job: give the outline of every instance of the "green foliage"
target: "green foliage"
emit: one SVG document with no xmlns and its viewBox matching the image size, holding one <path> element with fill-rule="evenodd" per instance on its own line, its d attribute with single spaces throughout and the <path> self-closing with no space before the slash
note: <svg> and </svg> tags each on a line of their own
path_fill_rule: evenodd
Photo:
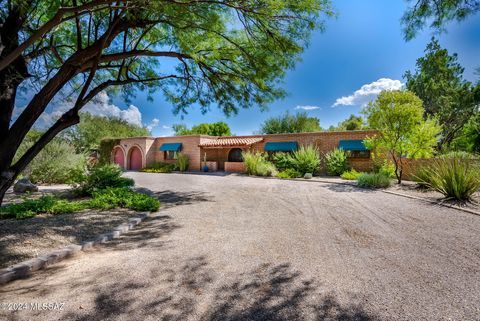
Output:
<svg viewBox="0 0 480 321">
<path fill-rule="evenodd" d="M 141 172 L 154 173 L 170 173 L 176 169 L 176 165 L 171 163 L 168 163 L 158 162 L 148 165 L 147 167 L 143 168 L 140 170 Z"/>
<path fill-rule="evenodd" d="M 188 155 L 182 153 L 178 153 L 176 162 L 176 166 L 179 170 L 183 172 L 188 170 L 189 163 L 189 159 Z"/>
<path fill-rule="evenodd" d="M 116 117 L 94 116 L 89 113 L 82 113 L 80 119 L 80 123 L 75 126 L 68 129 L 65 136 L 68 139 L 78 152 L 87 152 L 93 149 L 100 149 L 102 139 L 109 138 L 121 138 L 143 136 L 149 136 L 150 132 L 147 128 L 134 125 L 122 119 Z M 106 159 L 110 160 L 110 154 L 114 146 L 110 146 L 113 147 L 107 152 L 108 156 Z"/>
<path fill-rule="evenodd" d="M 96 191 L 105 189 L 110 187 L 115 188 L 130 187 L 134 185 L 134 181 L 132 179 L 123 177 L 121 176 L 123 172 L 119 166 L 115 164 L 106 164 L 93 167 L 88 174 L 84 181 L 77 190 L 79 194 L 86 195 L 92 195 Z"/>
<path fill-rule="evenodd" d="M 247 173 L 250 175 L 261 176 L 274 176 L 276 173 L 276 169 L 272 162 L 267 161 L 265 154 L 258 152 L 243 152 L 243 157 Z"/>
<path fill-rule="evenodd" d="M 277 117 L 273 117 L 268 119 L 261 125 L 260 132 L 263 134 L 295 133 L 306 132 L 312 132 L 321 131 L 320 122 L 319 118 L 313 117 L 309 117 L 306 112 L 299 112 L 293 116 L 287 112 L 285 114 Z"/>
<path fill-rule="evenodd" d="M 294 163 L 295 161 L 291 153 L 278 152 L 272 155 L 273 162 L 277 169 L 281 171 L 284 171 L 288 169 L 294 169 Z"/>
<path fill-rule="evenodd" d="M 62 200 L 52 196 L 43 196 L 37 199 L 26 199 L 22 202 L 8 205 L 0 208 L 0 218 L 12 218 L 21 219 L 33 217 L 40 213 L 57 214 L 66 213 L 70 213 L 82 210 L 88 207 L 88 202 L 82 201 L 77 201 L 73 202 L 65 200 Z"/>
<path fill-rule="evenodd" d="M 79 172 L 85 172 L 87 164 L 87 158 L 85 154 L 76 154 L 74 147 L 62 138 L 55 138 L 41 150 L 25 169 L 22 174 L 30 179 L 34 183 L 71 183 L 75 182 Z M 17 151 L 16 160 L 20 158 L 40 137 L 43 133 L 37 130 L 31 130 L 26 137 Z"/>
<path fill-rule="evenodd" d="M 442 148 L 446 147 L 457 137 L 462 133 L 462 128 L 469 120 L 473 115 L 478 114 L 478 107 L 480 103 L 480 83 L 475 86 L 463 79 L 464 68 L 458 62 L 458 58 L 456 54 L 450 55 L 447 49 L 442 48 L 436 39 L 432 39 L 425 51 L 425 56 L 417 59 L 415 73 L 407 71 L 404 76 L 407 80 L 406 85 L 407 89 L 416 94 L 423 102 L 424 112 L 425 116 L 436 117 L 442 126 L 442 134 L 440 143 Z"/>
<path fill-rule="evenodd" d="M 412 40 L 426 25 L 430 23 L 430 27 L 437 31 L 443 31 L 447 23 L 453 20 L 459 21 L 463 20 L 467 17 L 474 14 L 480 10 L 480 2 L 467 0 L 408 0 L 409 2 L 413 2 L 414 5 L 407 8 L 402 18 L 402 23 L 404 27 L 405 40 Z"/>
<path fill-rule="evenodd" d="M 326 170 L 328 175 L 334 176 L 338 176 L 346 172 L 349 168 L 347 160 L 347 155 L 343 150 L 335 148 L 335 149 L 325 154 L 325 164 Z"/>
<path fill-rule="evenodd" d="M 288 168 L 278 173 L 276 176 L 280 178 L 290 179 L 291 178 L 297 178 L 302 176 L 302 174 L 296 170 L 292 168 Z"/>
<path fill-rule="evenodd" d="M 365 140 L 366 146 L 371 150 L 375 149 L 383 152 L 393 158 L 395 169 L 395 175 L 400 184 L 403 168 L 402 157 L 418 158 L 431 156 L 433 149 L 437 142 L 437 136 L 440 130 L 436 120 L 431 118 L 423 119 L 424 110 L 422 106 L 422 101 L 413 93 L 406 91 L 384 91 L 380 93 L 375 101 L 370 103 L 363 111 L 367 117 L 368 122 L 370 127 L 377 130 L 379 134 Z"/>
<path fill-rule="evenodd" d="M 117 208 L 126 208 L 137 211 L 158 211 L 160 203 L 156 198 L 143 194 L 134 192 L 128 188 L 119 188 L 108 188 L 94 191 L 90 200 L 85 200 L 71 201 L 51 196 L 43 196 L 38 199 L 27 199 L 20 203 L 12 204 L 0 208 L 0 219 L 13 218 L 19 219 L 30 218 L 42 213 L 49 214 L 61 214 L 72 213 L 87 209 L 92 209 L 107 210 Z"/>
<path fill-rule="evenodd" d="M 389 187 L 391 183 L 391 179 L 387 176 L 381 173 L 364 173 L 358 177 L 357 180 L 358 186 L 364 188 L 384 188 Z"/>
<path fill-rule="evenodd" d="M 195 135 L 199 135 L 222 136 L 231 136 L 232 134 L 230 129 L 228 125 L 224 122 L 217 122 L 215 123 L 203 123 L 193 126 L 190 130 L 185 124 L 176 124 L 172 127 L 174 132 L 176 136 Z"/>
<path fill-rule="evenodd" d="M 351 114 L 347 119 L 341 122 L 339 122 L 337 126 L 331 126 L 329 127 L 329 131 L 344 131 L 359 130 L 366 129 L 367 127 L 364 122 L 363 118 L 361 116 L 357 116 L 353 114 Z"/>
<path fill-rule="evenodd" d="M 422 185 L 430 187 L 444 195 L 448 199 L 452 199 L 465 201 L 471 199 L 472 195 L 480 189 L 480 169 L 473 159 L 461 157 L 444 157 L 437 159 L 431 164 L 424 167 L 416 173 L 416 179 Z"/>
<path fill-rule="evenodd" d="M 144 194 L 134 192 L 127 188 L 109 188 L 93 192 L 93 198 L 90 202 L 90 207 L 105 210 L 112 209 L 118 207 L 126 208 L 138 211 L 156 211 L 159 209 L 160 203 L 157 199 Z"/>
<path fill-rule="evenodd" d="M 469 121 L 465 124 L 460 132 L 450 145 L 450 148 L 454 150 L 462 150 L 471 153 L 475 153 L 480 154 L 480 110 L 471 117 Z M 480 96 L 480 89 L 478 92 Z"/>
<path fill-rule="evenodd" d="M 112 163 L 111 158 L 112 152 L 114 147 L 120 144 L 121 139 L 119 138 L 104 138 L 100 140 L 99 151 L 99 165 L 111 164 Z"/>
<path fill-rule="evenodd" d="M 313 146 L 309 145 L 310 146 L 301 146 L 298 150 L 293 153 L 293 169 L 301 173 L 302 177 L 306 173 L 312 173 L 310 174 L 316 173 L 318 169 L 321 161 L 318 149 Z"/>
<path fill-rule="evenodd" d="M 356 171 L 355 169 L 351 169 L 351 170 L 343 172 L 340 176 L 342 179 L 349 180 L 357 180 L 359 177 L 360 176 L 364 174 L 364 173 Z"/>
<path fill-rule="evenodd" d="M 393 163 L 388 160 L 384 159 L 382 163 L 378 169 L 377 172 L 382 174 L 388 177 L 393 178 L 395 177 L 395 167 Z"/>
</svg>

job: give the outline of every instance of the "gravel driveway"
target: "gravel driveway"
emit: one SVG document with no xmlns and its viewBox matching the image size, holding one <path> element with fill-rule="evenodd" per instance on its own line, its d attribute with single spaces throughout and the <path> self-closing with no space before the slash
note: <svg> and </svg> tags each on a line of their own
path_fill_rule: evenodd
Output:
<svg viewBox="0 0 480 321">
<path fill-rule="evenodd" d="M 328 320 L 480 320 L 480 216 L 375 191 L 360 190 L 352 186 L 232 176 L 130 173 L 138 185 L 155 192 L 164 204 L 162 210 L 138 229 L 126 234 L 113 243 L 55 266 L 28 279 L 14 282 L 0 289 L 1 303 L 64 303 L 62 310 L 42 311 L 0 311 L 0 318 L 17 320 Z"/>
</svg>

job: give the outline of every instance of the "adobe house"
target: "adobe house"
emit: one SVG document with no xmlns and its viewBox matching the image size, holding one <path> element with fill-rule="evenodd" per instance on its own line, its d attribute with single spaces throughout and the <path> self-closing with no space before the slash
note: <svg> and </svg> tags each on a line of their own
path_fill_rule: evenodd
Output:
<svg viewBox="0 0 480 321">
<path fill-rule="evenodd" d="M 138 137 L 121 139 L 119 144 L 113 148 L 111 158 L 113 162 L 128 170 L 138 170 L 152 163 L 159 162 L 174 163 L 178 151 L 189 156 L 189 171 L 200 171 L 204 165 L 205 156 L 210 171 L 242 172 L 245 170 L 241 155 L 243 151 L 259 151 L 271 153 L 278 152 L 293 152 L 301 146 L 312 145 L 316 146 L 322 154 L 337 148 L 341 148 L 348 152 L 349 162 L 352 167 L 360 171 L 366 171 L 371 169 L 372 163 L 370 152 L 365 148 L 363 141 L 366 137 L 374 135 L 376 131 L 368 130 L 361 130 L 357 131 L 325 132 L 239 136 L 219 137 L 200 135 L 164 137 Z"/>
</svg>

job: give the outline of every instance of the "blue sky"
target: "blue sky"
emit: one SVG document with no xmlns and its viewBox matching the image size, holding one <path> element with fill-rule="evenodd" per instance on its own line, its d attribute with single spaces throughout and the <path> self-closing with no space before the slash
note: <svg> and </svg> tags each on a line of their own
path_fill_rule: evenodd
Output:
<svg viewBox="0 0 480 321">
<path fill-rule="evenodd" d="M 173 115 L 171 105 L 165 101 L 160 93 L 154 95 L 154 102 L 148 101 L 143 93 L 139 93 L 129 106 L 117 97 L 102 97 L 106 109 L 116 108 L 116 113 L 125 118 L 131 118 L 146 125 L 150 125 L 154 136 L 172 135 L 171 124 L 182 123 L 190 126 L 203 122 L 226 121 L 236 135 L 246 135 L 258 130 L 262 122 L 269 117 L 282 114 L 286 111 L 297 112 L 296 106 L 312 106 L 320 108 L 306 110 L 309 114 L 319 118 L 322 127 L 326 128 L 337 123 L 352 114 L 358 114 L 363 104 L 374 96 L 367 94 L 377 88 L 393 88 L 403 82 L 402 76 L 406 70 L 413 70 L 417 58 L 422 56 L 424 50 L 432 35 L 431 30 L 426 30 L 411 41 L 405 43 L 401 30 L 400 19 L 405 9 L 406 3 L 402 0 L 332 0 L 339 17 L 326 20 L 326 29 L 323 33 L 319 31 L 313 33 L 309 46 L 302 55 L 302 60 L 294 70 L 289 70 L 282 87 L 288 92 L 288 96 L 271 104 L 268 112 L 260 112 L 256 107 L 246 110 L 240 110 L 238 115 L 227 118 L 213 105 L 209 113 L 202 115 L 195 107 L 183 118 Z M 465 67 L 465 77 L 472 82 L 479 78 L 474 73 L 475 68 L 480 67 L 480 13 L 460 23 L 454 22 L 447 26 L 448 33 L 440 35 L 440 43 L 452 53 L 458 53 L 460 63 Z M 341 100 L 350 104 L 333 106 L 340 97 L 348 97 Z M 362 90 L 351 96 L 365 85 Z M 380 79 L 389 79 L 376 83 Z"/>
</svg>

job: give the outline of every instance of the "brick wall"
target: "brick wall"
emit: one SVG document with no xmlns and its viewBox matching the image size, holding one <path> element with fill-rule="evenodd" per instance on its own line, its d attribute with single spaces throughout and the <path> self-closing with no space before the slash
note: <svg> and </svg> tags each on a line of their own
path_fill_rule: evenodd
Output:
<svg viewBox="0 0 480 321">
<path fill-rule="evenodd" d="M 225 162 L 224 165 L 225 172 L 244 172 L 246 171 L 244 162 Z"/>
<path fill-rule="evenodd" d="M 157 162 L 161 162 L 174 163 L 174 160 L 164 160 L 164 152 L 159 150 L 163 143 L 182 143 L 182 148 L 181 152 L 189 157 L 189 170 L 195 171 L 199 171 L 201 166 L 200 162 L 201 156 L 199 147 L 201 136 L 197 135 L 193 136 L 186 136 L 164 137 L 159 138 L 155 139 L 154 148 L 155 151 L 153 161 Z"/>
<path fill-rule="evenodd" d="M 317 147 L 322 155 L 323 155 L 335 148 L 337 148 L 340 140 L 355 140 L 364 139 L 368 136 L 373 136 L 376 132 L 372 130 L 363 130 L 359 131 L 326 132 L 284 134 L 263 135 L 264 141 L 253 145 L 252 149 L 263 152 L 265 143 L 270 142 L 293 141 L 297 141 L 300 146 L 313 145 Z M 357 170 L 362 171 L 370 171 L 373 166 L 372 158 L 350 158 L 349 161 L 350 165 Z M 324 172 L 323 165 L 320 171 Z"/>
<path fill-rule="evenodd" d="M 225 170 L 225 164 L 228 160 L 228 154 L 231 148 L 200 148 L 199 145 L 204 139 L 210 139 L 214 137 L 199 135 L 183 136 L 153 138 L 149 137 L 141 137 L 122 139 L 121 144 L 128 153 L 131 146 L 135 145 L 141 148 L 145 166 L 154 162 L 174 162 L 173 160 L 164 160 L 164 153 L 159 150 L 162 143 L 182 143 L 182 153 L 189 155 L 189 168 L 193 171 L 200 171 L 204 155 L 206 152 L 208 161 L 217 161 L 219 170 Z M 251 150 L 263 151 L 266 142 L 297 141 L 300 146 L 313 145 L 317 147 L 322 155 L 338 146 L 340 140 L 351 140 L 364 139 L 368 136 L 374 135 L 376 131 L 368 130 L 360 131 L 326 132 L 286 134 L 263 135 L 264 141 L 253 145 Z M 360 171 L 370 171 L 373 165 L 371 158 L 351 158 L 349 161 L 352 167 Z"/>
</svg>

